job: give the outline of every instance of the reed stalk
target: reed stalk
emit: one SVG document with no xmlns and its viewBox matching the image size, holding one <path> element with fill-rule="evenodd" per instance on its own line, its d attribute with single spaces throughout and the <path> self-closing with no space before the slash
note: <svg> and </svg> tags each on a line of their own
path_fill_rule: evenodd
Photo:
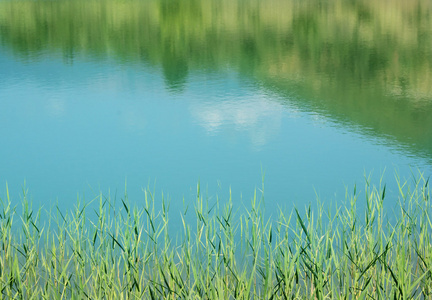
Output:
<svg viewBox="0 0 432 300">
<path fill-rule="evenodd" d="M 374 187 L 368 178 L 362 194 L 355 188 L 342 205 L 324 205 L 320 202 L 303 210 L 295 208 L 289 213 L 279 212 L 278 217 L 264 218 L 263 198 L 255 194 L 248 209 L 237 208 L 231 196 L 225 201 L 218 201 L 212 206 L 203 196 L 198 185 L 192 218 L 185 211 L 181 215 L 181 224 L 174 224 L 177 229 L 174 237 L 170 225 L 168 203 L 162 194 L 161 211 L 155 210 L 155 194 L 147 188 L 143 203 L 131 205 L 126 192 L 120 203 L 101 194 L 87 204 L 78 199 L 74 210 L 67 213 L 54 206 L 48 211 L 33 209 L 24 190 L 20 212 L 14 207 L 7 186 L 5 198 L 0 199 L 0 292 L 2 298 L 15 299 L 258 299 L 428 299 L 432 296 L 432 255 L 431 232 L 432 226 L 429 181 L 421 176 L 410 183 L 398 181 L 399 194 L 389 197 L 385 186 Z M 384 203 L 395 203 L 394 215 L 384 209 Z M 359 202 L 364 209 L 361 213 Z"/>
</svg>

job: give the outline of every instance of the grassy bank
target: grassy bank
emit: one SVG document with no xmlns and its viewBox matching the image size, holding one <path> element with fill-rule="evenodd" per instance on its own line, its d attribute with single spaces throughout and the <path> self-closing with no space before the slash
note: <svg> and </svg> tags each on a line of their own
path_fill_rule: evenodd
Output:
<svg viewBox="0 0 432 300">
<path fill-rule="evenodd" d="M 281 213 L 270 221 L 265 218 L 260 196 L 253 197 L 250 209 L 238 213 L 231 199 L 224 205 L 209 205 L 199 193 L 193 207 L 186 213 L 196 215 L 195 221 L 187 223 L 182 212 L 183 224 L 172 237 L 167 206 L 163 203 L 160 211 L 155 208 L 154 194 L 147 189 L 143 203 L 130 206 L 127 196 L 116 204 L 101 195 L 90 206 L 78 202 L 75 211 L 65 213 L 55 206 L 48 212 L 32 209 L 24 194 L 22 213 L 13 207 L 8 191 L 0 205 L 0 289 L 2 297 L 24 299 L 204 299 L 422 299 L 432 296 L 432 280 L 431 207 L 428 180 L 421 178 L 409 184 L 400 184 L 399 196 L 386 199 L 386 190 L 373 187 L 368 183 L 360 193 L 355 187 L 342 206 L 317 205 L 315 209 L 294 209 L 289 213 Z M 384 202 L 394 204 L 394 212 L 384 211 Z M 356 204 L 365 208 L 361 213 Z"/>
</svg>

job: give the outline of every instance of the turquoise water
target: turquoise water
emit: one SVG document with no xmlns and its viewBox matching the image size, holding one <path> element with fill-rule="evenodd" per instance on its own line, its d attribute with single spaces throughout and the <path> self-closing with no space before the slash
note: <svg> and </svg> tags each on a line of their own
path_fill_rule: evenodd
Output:
<svg viewBox="0 0 432 300">
<path fill-rule="evenodd" d="M 155 59 L 141 59 L 127 56 L 119 58 L 117 54 L 99 56 L 97 49 L 85 51 L 77 45 L 71 58 L 44 38 L 36 50 L 29 46 L 24 54 L 4 37 L 0 51 L 0 195 L 4 197 L 7 182 L 13 201 L 18 203 L 24 185 L 34 206 L 57 203 L 64 208 L 72 208 L 77 198 L 92 199 L 101 192 L 122 199 L 126 184 L 130 202 L 139 204 L 144 198 L 143 189 L 149 186 L 160 196 L 162 191 L 171 202 L 171 211 L 182 210 L 183 203 L 195 200 L 197 182 L 212 202 L 218 197 L 226 202 L 231 188 L 234 203 L 249 203 L 255 189 L 261 189 L 263 178 L 267 211 L 275 215 L 277 208 L 301 207 L 315 201 L 317 196 L 323 201 L 343 201 L 347 189 L 364 185 L 364 176 L 371 176 L 373 183 L 378 184 L 382 175 L 388 186 L 388 193 L 396 193 L 395 172 L 404 180 L 421 171 L 426 178 L 432 174 L 431 122 L 432 94 L 412 95 L 421 84 L 409 86 L 406 93 L 382 92 L 386 87 L 374 77 L 362 79 L 321 71 L 306 71 L 296 80 L 297 73 L 270 72 L 273 61 L 259 60 L 259 67 L 252 67 L 258 54 L 250 55 L 245 51 L 239 59 L 247 67 L 222 59 L 213 66 L 194 58 L 183 62 L 177 57 L 160 63 Z M 10 36 L 14 25 L 3 25 L 0 34 Z M 356 100 L 355 105 L 349 106 L 344 98 Z M 387 207 L 392 207 L 397 198 L 391 198 Z M 426 74 L 431 74 L 431 65 L 426 65 Z M 269 69 L 260 74 L 263 65 Z M 424 60 L 431 61 L 427 52 Z"/>
</svg>

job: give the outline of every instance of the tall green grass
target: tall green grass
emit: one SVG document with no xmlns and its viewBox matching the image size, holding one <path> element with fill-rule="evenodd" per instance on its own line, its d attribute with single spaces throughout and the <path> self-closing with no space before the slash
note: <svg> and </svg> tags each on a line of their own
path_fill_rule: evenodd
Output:
<svg viewBox="0 0 432 300">
<path fill-rule="evenodd" d="M 422 177 L 410 183 L 400 183 L 398 196 L 386 199 L 386 188 L 376 188 L 367 183 L 361 194 L 356 189 L 346 197 L 345 204 L 332 207 L 319 202 L 314 208 L 294 209 L 288 214 L 281 212 L 271 219 L 265 218 L 262 199 L 255 194 L 248 209 L 239 213 L 230 198 L 224 205 L 218 202 L 211 207 L 201 194 L 198 187 L 194 210 L 188 210 L 196 216 L 192 222 L 183 214 L 181 224 L 173 237 L 166 201 L 162 201 L 161 210 L 155 208 L 159 203 L 150 190 L 146 190 L 144 203 L 135 205 L 129 203 L 126 194 L 119 204 L 101 195 L 90 205 L 77 201 L 74 211 L 64 212 L 54 206 L 48 212 L 33 209 L 24 192 L 21 213 L 13 206 L 8 189 L 0 205 L 0 297 L 11 299 L 289 299 L 430 299 L 432 295 L 432 256 L 429 182 Z M 394 203 L 395 212 L 384 211 L 384 202 Z"/>
</svg>

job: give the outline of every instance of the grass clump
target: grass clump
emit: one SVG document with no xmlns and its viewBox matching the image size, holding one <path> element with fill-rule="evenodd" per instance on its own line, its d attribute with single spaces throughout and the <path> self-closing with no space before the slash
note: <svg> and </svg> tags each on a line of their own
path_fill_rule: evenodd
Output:
<svg viewBox="0 0 432 300">
<path fill-rule="evenodd" d="M 146 190 L 143 204 L 131 206 L 126 196 L 118 206 L 108 198 L 98 196 L 99 208 L 78 202 L 74 211 L 66 213 L 55 207 L 48 213 L 32 209 L 24 193 L 22 213 L 18 213 L 12 205 L 8 190 L 0 205 L 0 297 L 11 299 L 262 299 L 429 299 L 432 294 L 432 280 L 431 207 L 428 180 L 421 178 L 410 184 L 399 184 L 399 194 L 393 199 L 386 199 L 386 189 L 373 188 L 367 181 L 363 199 L 354 188 L 345 205 L 329 208 L 319 203 L 315 209 L 308 207 L 304 213 L 296 209 L 289 214 L 281 213 L 275 218 L 265 219 L 261 203 L 255 193 L 250 209 L 240 213 L 234 211 L 231 199 L 221 207 L 218 202 L 211 208 L 199 193 L 193 211 L 196 217 L 192 223 L 182 214 L 180 227 L 174 238 L 169 227 L 168 208 L 163 200 L 161 210 L 155 210 L 154 193 Z M 395 203 L 394 215 L 386 215 L 383 201 Z M 362 201 L 363 213 L 356 205 Z"/>
</svg>

